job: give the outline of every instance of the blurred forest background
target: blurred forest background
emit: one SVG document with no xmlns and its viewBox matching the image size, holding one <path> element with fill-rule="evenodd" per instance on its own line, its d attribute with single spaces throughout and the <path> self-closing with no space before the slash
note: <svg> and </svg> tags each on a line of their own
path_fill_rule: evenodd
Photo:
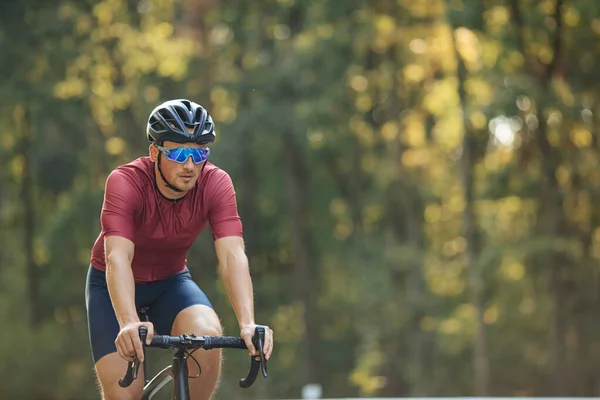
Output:
<svg viewBox="0 0 600 400">
<path fill-rule="evenodd" d="M 247 354 L 227 352 L 219 399 L 298 398 L 305 383 L 321 383 L 324 396 L 600 396 L 600 167 L 600 3 L 596 0 L 185 0 L 22 0 L 4 2 L 0 16 L 0 251 L 0 399 L 97 399 L 85 317 L 84 284 L 91 248 L 97 235 L 105 180 L 111 169 L 149 152 L 144 130 L 149 111 L 163 100 L 186 97 L 205 105 L 216 119 L 218 135 L 210 160 L 231 174 L 237 191 L 255 287 L 257 322 L 268 324 L 275 330 L 276 344 L 267 381 L 260 378 L 250 391 L 236 387 L 248 366 Z M 192 274 L 220 312 L 227 334 L 239 334 L 237 324 L 217 273 L 217 263 L 209 232 L 204 232 L 188 257 Z M 169 362 L 170 353 L 151 352 L 151 373 Z"/>
</svg>

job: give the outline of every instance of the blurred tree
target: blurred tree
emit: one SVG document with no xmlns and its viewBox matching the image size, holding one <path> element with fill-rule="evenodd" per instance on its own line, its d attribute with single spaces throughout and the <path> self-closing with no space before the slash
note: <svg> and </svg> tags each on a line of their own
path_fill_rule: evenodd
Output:
<svg viewBox="0 0 600 400">
<path fill-rule="evenodd" d="M 159 101 L 188 96 L 208 106 L 219 126 L 211 160 L 230 173 L 236 186 L 255 286 L 257 319 L 274 326 L 277 343 L 271 366 L 274 378 L 241 392 L 231 383 L 246 366 L 246 354 L 228 354 L 219 398 L 298 398 L 303 383 L 322 383 L 325 397 L 378 396 L 598 396 L 600 344 L 598 330 L 600 235 L 600 188 L 598 124 L 600 89 L 597 78 L 600 3 L 594 1 L 352 0 L 337 2 L 265 1 L 256 4 L 234 0 L 188 2 L 119 0 L 30 2 L 7 2 L 0 18 L 0 140 L 0 316 L 4 321 L 2 335 L 45 344 L 17 351 L 7 342 L 0 344 L 0 374 L 13 377 L 0 388 L 1 398 L 97 398 L 88 345 L 82 292 L 91 247 L 99 232 L 99 214 L 106 176 L 114 167 L 148 153 L 144 132 L 147 114 Z M 190 269 L 220 313 L 228 334 L 236 334 L 235 318 L 217 275 L 216 260 L 209 233 L 204 233 L 189 253 Z M 169 361 L 168 354 L 157 353 L 152 368 Z"/>
</svg>

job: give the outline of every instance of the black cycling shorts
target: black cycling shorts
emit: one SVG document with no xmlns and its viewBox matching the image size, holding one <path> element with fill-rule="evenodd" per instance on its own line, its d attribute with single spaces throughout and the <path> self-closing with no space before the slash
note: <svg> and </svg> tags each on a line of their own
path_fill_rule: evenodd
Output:
<svg viewBox="0 0 600 400">
<path fill-rule="evenodd" d="M 190 274 L 187 270 L 166 279 L 150 283 L 135 283 L 135 301 L 137 310 L 147 307 L 147 313 L 156 334 L 169 335 L 175 318 L 179 312 L 190 306 L 200 304 L 213 308 L 207 297 L 192 279 Z M 107 285 L 105 272 L 90 266 L 88 271 L 85 290 L 88 326 L 89 337 L 94 363 L 107 354 L 116 352 L 115 341 L 120 329 L 110 298 Z"/>
</svg>

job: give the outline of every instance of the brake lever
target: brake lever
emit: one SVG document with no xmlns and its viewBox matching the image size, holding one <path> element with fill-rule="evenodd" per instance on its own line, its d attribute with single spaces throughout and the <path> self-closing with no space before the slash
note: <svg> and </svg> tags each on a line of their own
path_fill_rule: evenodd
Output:
<svg viewBox="0 0 600 400">
<path fill-rule="evenodd" d="M 253 338 L 253 345 L 259 349 L 260 364 L 263 377 L 266 378 L 268 377 L 267 370 L 267 362 L 263 351 L 264 347 L 265 331 L 264 327 L 257 327 L 256 331 L 255 338 Z"/>
<path fill-rule="evenodd" d="M 124 388 L 130 386 L 137 377 L 140 361 L 136 358 L 133 362 L 129 362 L 125 376 L 119 380 L 119 385 Z"/>
<path fill-rule="evenodd" d="M 119 385 L 124 388 L 130 386 L 137 377 L 140 364 L 141 364 L 138 358 L 136 357 L 133 362 L 128 362 L 127 370 L 125 376 L 118 381 Z M 139 333 L 142 344 L 143 351 L 145 357 L 145 344 L 147 332 L 147 328 L 142 325 L 139 329 Z"/>
<path fill-rule="evenodd" d="M 265 332 L 265 328 L 261 326 L 257 326 L 252 341 L 255 347 L 259 349 L 259 360 L 256 360 L 256 356 L 251 356 L 250 369 L 247 377 L 240 379 L 239 385 L 243 388 L 249 388 L 254 382 L 258 374 L 259 367 L 261 368 L 264 379 L 268 377 L 267 370 L 266 360 L 263 352 L 264 344 Z"/>
</svg>

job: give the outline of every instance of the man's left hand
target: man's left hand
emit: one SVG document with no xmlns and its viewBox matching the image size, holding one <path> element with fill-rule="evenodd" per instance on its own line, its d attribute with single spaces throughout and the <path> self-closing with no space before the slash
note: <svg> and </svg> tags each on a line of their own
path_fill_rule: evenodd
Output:
<svg viewBox="0 0 600 400">
<path fill-rule="evenodd" d="M 263 345 L 263 352 L 267 361 L 270 357 L 273 350 L 273 332 L 267 325 L 261 325 L 251 324 L 244 326 L 241 330 L 240 337 L 243 338 L 245 342 L 251 356 L 259 356 L 259 350 L 255 348 L 252 342 L 253 337 L 257 326 L 263 326 L 265 329 L 265 337 Z"/>
</svg>

